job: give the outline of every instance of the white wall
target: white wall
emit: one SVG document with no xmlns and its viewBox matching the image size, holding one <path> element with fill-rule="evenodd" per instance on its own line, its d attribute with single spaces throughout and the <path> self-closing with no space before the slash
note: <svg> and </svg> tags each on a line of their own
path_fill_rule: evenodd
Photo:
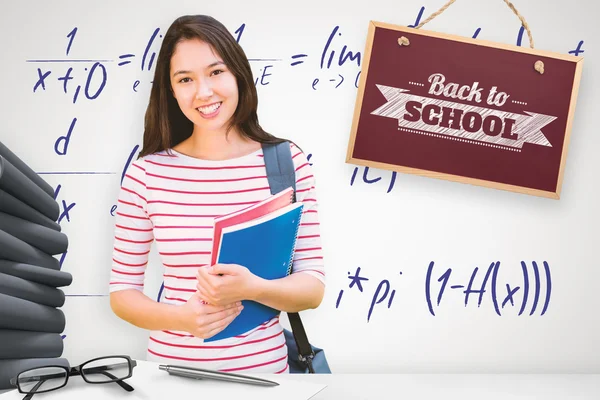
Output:
<svg viewBox="0 0 600 400">
<path fill-rule="evenodd" d="M 0 4 L 0 47 L 3 51 L 0 67 L 0 140 L 38 172 L 53 186 L 62 185 L 57 200 L 75 204 L 61 224 L 71 243 L 62 268 L 74 275 L 73 285 L 67 287 L 65 355 L 73 364 L 98 355 L 122 353 L 144 358 L 147 333 L 114 317 L 107 300 L 114 218 L 109 214 L 118 194 L 121 173 L 134 146 L 141 144 L 144 114 L 154 68 L 148 69 L 149 59 L 160 47 L 160 36 L 149 49 L 143 70 L 141 66 L 146 44 L 157 27 L 161 35 L 178 15 L 204 13 L 219 19 L 233 32 L 245 23 L 241 41 L 257 77 L 269 65 L 265 85 L 258 85 L 262 127 L 278 136 L 293 139 L 310 155 L 317 180 L 328 286 L 321 308 L 302 313 L 312 342 L 326 349 L 333 372 L 600 372 L 600 357 L 597 283 L 600 279 L 598 256 L 599 137 L 595 119 L 598 107 L 598 37 L 597 6 L 590 0 L 514 0 L 515 5 L 529 21 L 537 48 L 566 54 L 583 40 L 585 62 L 560 201 L 398 173 L 390 193 L 391 172 L 370 169 L 368 178 L 382 178 L 374 184 L 364 183 L 362 166 L 351 184 L 355 166 L 344 163 L 357 90 L 353 81 L 360 69 L 356 61 L 321 69 L 320 61 L 327 38 L 337 25 L 340 33 L 329 47 L 339 53 L 345 44 L 352 52 L 364 51 L 369 19 L 402 25 L 413 24 L 423 6 L 423 19 L 444 4 L 446 0 L 362 1 L 247 2 L 157 1 L 24 1 Z M 425 28 L 470 37 L 480 27 L 479 38 L 515 45 L 521 24 L 502 1 L 460 0 Z M 506 286 L 524 286 L 521 261 L 525 261 L 532 282 L 534 260 L 541 269 L 541 293 L 537 310 L 530 316 L 534 285 L 524 314 L 518 317 L 524 290 L 516 292 L 514 307 L 508 303 L 497 316 L 488 285 L 480 306 L 475 292 L 465 308 L 465 295 L 449 285 L 467 285 L 475 268 L 479 268 L 474 289 L 478 289 L 491 262 L 501 262 L 496 283 L 500 301 L 506 297 Z M 106 85 L 96 100 L 85 98 L 86 79 L 94 63 L 73 60 L 100 60 L 107 73 Z M 435 317 L 429 311 L 425 292 L 427 267 L 434 262 L 431 286 L 433 304 L 441 286 L 437 279 L 449 268 L 453 269 L 440 306 L 434 305 Z M 160 261 L 153 250 L 145 292 L 154 298 L 161 283 Z M 386 279 L 391 287 L 387 296 L 366 319 L 378 285 Z M 543 261 L 548 263 L 552 279 L 552 292 L 545 315 L 540 315 L 547 289 Z M 54 151 L 56 139 L 66 134 L 77 117 L 65 156 Z M 359 268 L 365 278 L 362 294 L 347 277 Z M 88 94 L 93 95 L 102 80 L 99 66 L 90 82 Z M 58 78 L 73 67 L 66 95 Z M 34 93 L 39 69 L 50 74 Z M 134 54 L 129 65 L 118 66 L 122 54 Z M 291 66 L 295 54 L 306 54 L 301 65 Z M 77 28 L 68 56 L 69 33 Z M 75 104 L 72 99 L 78 85 L 83 86 Z M 390 308 L 388 302 L 393 289 L 395 293 Z M 337 89 L 341 74 L 345 80 Z"/>
</svg>

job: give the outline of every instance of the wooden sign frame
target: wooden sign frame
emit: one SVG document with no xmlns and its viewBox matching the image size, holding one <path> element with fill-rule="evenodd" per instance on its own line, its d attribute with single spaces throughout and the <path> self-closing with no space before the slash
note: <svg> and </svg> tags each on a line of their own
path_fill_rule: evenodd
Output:
<svg viewBox="0 0 600 400">
<path fill-rule="evenodd" d="M 370 21 L 361 74 L 356 101 L 346 159 L 347 163 L 417 175 L 504 190 L 555 199 L 559 199 L 561 190 L 569 142 L 582 70 L 583 62 L 583 57 L 562 54 L 476 39 L 428 31 L 374 21 Z M 481 51 L 476 49 L 490 48 L 510 51 L 508 52 L 530 55 L 531 60 L 542 59 L 546 65 L 546 75 L 552 71 L 552 60 L 560 60 L 575 63 L 572 87 L 570 93 L 570 99 L 562 99 L 569 102 L 563 108 L 568 106 L 565 129 L 559 128 L 563 132 L 562 143 L 555 139 L 553 144 L 544 144 L 546 150 L 550 149 L 555 153 L 552 163 L 557 165 L 548 165 L 546 169 L 551 172 L 544 184 L 537 187 L 535 172 L 527 171 L 533 175 L 528 179 L 533 183 L 521 184 L 518 170 L 508 178 L 501 177 L 497 174 L 490 174 L 495 179 L 487 179 L 476 175 L 480 172 L 475 161 L 473 168 L 473 174 L 458 174 L 451 171 L 456 162 L 460 163 L 466 158 L 445 161 L 446 165 L 432 168 L 410 165 L 410 163 L 404 163 L 400 156 L 390 155 L 384 155 L 385 151 L 391 154 L 389 148 L 396 146 L 396 150 L 407 145 L 404 141 L 401 147 L 386 139 L 395 139 L 402 135 L 412 135 L 419 138 L 411 138 L 412 142 L 419 140 L 421 144 L 414 151 L 421 151 L 426 156 L 431 153 L 427 144 L 423 145 L 428 140 L 433 140 L 435 148 L 442 146 L 472 146 L 469 150 L 473 155 L 475 151 L 486 152 L 494 151 L 491 149 L 495 147 L 497 153 L 503 150 L 510 150 L 527 154 L 527 151 L 541 151 L 542 146 L 538 146 L 527 143 L 521 144 L 522 150 L 509 148 L 508 146 L 489 144 L 474 140 L 449 137 L 439 134 L 429 134 L 425 131 L 408 133 L 412 130 L 397 128 L 397 132 L 392 134 L 394 117 L 382 118 L 381 114 L 377 115 L 372 115 L 375 109 L 389 103 L 391 95 L 386 96 L 382 90 L 382 86 L 392 89 L 393 84 L 385 82 L 391 77 L 389 73 L 378 80 L 369 74 L 374 73 L 370 69 L 374 43 L 378 32 L 387 31 L 388 37 L 391 29 L 397 36 L 399 42 L 395 43 L 397 54 L 389 54 L 390 48 L 384 57 L 402 57 L 410 46 L 419 46 L 419 38 L 425 37 L 446 40 L 450 43 L 475 45 L 480 47 L 468 46 L 469 51 Z M 525 73 L 526 77 L 532 81 L 542 79 L 555 79 L 550 76 L 545 76 L 534 69 L 534 63 L 523 65 Z M 532 103 L 533 109 L 521 110 L 513 109 L 514 114 L 531 119 L 530 115 L 542 115 L 544 111 L 536 110 Z M 372 128 L 375 124 L 373 118 L 386 119 L 386 136 Z M 382 142 L 377 149 L 371 139 L 368 150 L 364 150 L 357 145 L 359 138 L 363 145 L 370 142 L 369 136 L 377 137 L 374 139 Z M 396 61 L 395 68 L 392 73 L 400 76 L 404 72 L 402 63 Z M 365 104 L 365 94 L 368 83 L 369 85 L 371 104 Z M 545 162 L 545 156 L 541 153 L 535 163 L 536 167 Z M 400 41 L 401 36 L 407 38 L 409 42 L 408 47 L 403 47 Z M 512 100 L 510 106 L 514 107 L 528 103 Z M 516 156 L 507 154 L 511 151 L 505 151 L 500 157 L 504 157 L 508 160 Z M 413 92 L 413 87 L 407 87 L 398 90 L 408 93 Z M 420 83 L 410 82 L 411 84 L 423 87 L 426 80 L 421 79 Z M 504 111 L 497 107 L 491 106 L 497 110 L 487 110 L 491 113 Z M 544 125 L 538 124 L 541 128 L 536 128 L 536 133 L 541 133 Z M 437 97 L 434 101 L 444 103 L 446 99 L 441 99 Z M 399 83 L 396 79 L 396 75 L 393 75 L 397 88 Z M 551 116 L 546 115 L 550 121 L 546 124 L 552 124 Z M 472 102 L 468 105 L 463 101 L 464 106 L 472 106 Z M 441 47 L 445 43 L 438 40 Z M 460 82 L 469 85 L 473 82 Z M 377 120 L 376 124 L 381 124 L 381 120 Z M 434 71 L 436 67 L 432 67 L 430 72 Z M 404 81 L 411 79 L 409 75 Z M 402 150 L 410 152 L 410 148 Z M 410 154 L 404 153 L 409 159 Z M 552 180 L 557 184 L 553 187 Z M 479 107 L 489 107 L 487 104 Z M 453 81 L 449 76 L 448 82 Z M 400 118 L 396 124 L 400 125 Z M 529 160 L 530 165 L 535 162 Z M 416 90 L 425 90 L 417 87 Z M 557 147 L 559 143 L 562 150 Z M 477 143 L 481 146 L 473 146 Z M 513 164 L 510 160 L 507 164 Z M 540 171 L 546 171 L 541 167 Z M 513 178 L 516 182 L 510 182 Z M 376 93 L 378 87 L 380 92 Z M 545 140 L 543 133 L 541 137 Z"/>
</svg>

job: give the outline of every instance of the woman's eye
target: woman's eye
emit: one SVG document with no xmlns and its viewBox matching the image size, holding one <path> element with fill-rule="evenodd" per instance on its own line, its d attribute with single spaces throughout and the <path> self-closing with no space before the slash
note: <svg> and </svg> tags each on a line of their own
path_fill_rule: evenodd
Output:
<svg viewBox="0 0 600 400">
<path fill-rule="evenodd" d="M 182 83 L 186 83 L 191 81 L 192 80 L 188 77 L 184 77 L 186 78 L 183 78 L 178 82 Z"/>
<path fill-rule="evenodd" d="M 213 75 L 218 75 L 224 72 L 223 70 L 217 69 L 219 70 L 215 70 L 210 74 Z"/>
</svg>

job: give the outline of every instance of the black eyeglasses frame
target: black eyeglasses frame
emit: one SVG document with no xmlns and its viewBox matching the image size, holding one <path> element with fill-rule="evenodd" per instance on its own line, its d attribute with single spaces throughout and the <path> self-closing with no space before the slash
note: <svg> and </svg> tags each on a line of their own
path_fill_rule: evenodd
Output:
<svg viewBox="0 0 600 400">
<path fill-rule="evenodd" d="M 47 365 L 31 368 L 21 372 L 16 377 L 11 379 L 10 382 L 13 386 L 17 386 L 19 393 L 26 394 L 24 400 L 29 400 L 35 394 L 44 393 L 60 389 L 67 385 L 70 376 L 81 376 L 86 383 L 93 384 L 117 383 L 125 390 L 131 392 L 134 388 L 122 381 L 132 377 L 134 367 L 137 366 L 137 362 L 126 355 L 113 355 L 100 357 L 88 360 L 81 364 L 70 368 L 59 365 Z M 19 383 L 19 377 L 23 374 L 41 368 L 57 368 L 65 371 L 65 380 L 62 385 L 49 389 L 38 391 L 36 386 L 33 390 L 23 391 Z M 121 358 L 125 359 L 129 368 L 129 372 L 126 377 L 118 378 L 108 372 L 106 367 L 116 366 L 116 364 L 105 366 L 95 367 L 86 371 L 85 366 L 93 362 L 104 359 L 110 359 L 112 358 Z M 111 380 L 99 381 L 91 381 L 86 378 L 86 374 L 101 373 L 112 378 Z M 40 379 L 39 385 L 45 381 Z"/>
</svg>

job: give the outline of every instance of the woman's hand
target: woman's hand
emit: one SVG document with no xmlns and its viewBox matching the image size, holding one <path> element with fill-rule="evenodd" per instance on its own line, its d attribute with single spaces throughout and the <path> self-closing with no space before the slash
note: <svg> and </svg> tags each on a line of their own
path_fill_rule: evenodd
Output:
<svg viewBox="0 0 600 400">
<path fill-rule="evenodd" d="M 253 274 L 245 267 L 235 264 L 216 264 L 212 266 L 199 268 L 197 274 L 197 289 L 202 300 L 214 305 L 224 305 L 237 302 L 242 300 L 253 299 L 255 289 L 261 278 Z"/>
<path fill-rule="evenodd" d="M 210 338 L 225 329 L 239 314 L 243 308 L 240 302 L 236 302 L 220 305 L 205 304 L 197 291 L 196 291 L 185 304 L 181 306 L 182 316 L 181 320 L 182 330 L 202 339 Z"/>
</svg>

